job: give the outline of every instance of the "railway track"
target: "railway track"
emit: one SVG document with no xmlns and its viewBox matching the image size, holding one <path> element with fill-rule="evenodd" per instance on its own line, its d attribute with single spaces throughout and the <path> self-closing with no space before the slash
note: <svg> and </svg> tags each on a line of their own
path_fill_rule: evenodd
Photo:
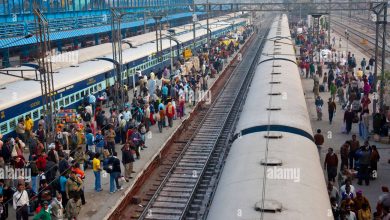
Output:
<svg viewBox="0 0 390 220">
<path fill-rule="evenodd" d="M 369 57 L 375 55 L 375 37 L 369 35 L 358 29 L 334 19 L 332 19 L 333 26 L 332 29 L 333 30 L 340 36 L 346 37 L 344 32 L 346 28 L 347 29 L 350 34 L 350 37 L 349 42 L 359 49 L 361 52 Z M 381 39 L 379 39 L 378 59 L 378 63 L 379 65 L 382 61 L 381 56 Z M 386 45 L 386 58 L 390 57 L 390 47 Z M 365 45 L 360 43 L 363 39 L 367 40 L 368 44 Z M 387 68 L 390 64 L 390 63 L 388 59 L 385 60 Z M 377 66 L 379 71 L 381 69 L 380 65 Z"/>
<path fill-rule="evenodd" d="M 228 82 L 218 96 L 209 107 L 205 116 L 201 121 L 192 136 L 163 179 L 152 197 L 139 217 L 139 219 L 199 219 L 204 218 L 211 200 L 214 188 L 217 184 L 225 156 L 228 151 L 227 146 L 243 100 L 242 97 L 246 93 L 253 70 L 260 53 L 260 48 L 264 39 L 256 38 L 251 45 L 246 45 L 251 48 L 245 55 L 240 63 L 235 63 L 229 68 L 235 68 L 228 81 Z M 268 29 L 265 28 L 261 30 L 265 37 Z"/>
</svg>

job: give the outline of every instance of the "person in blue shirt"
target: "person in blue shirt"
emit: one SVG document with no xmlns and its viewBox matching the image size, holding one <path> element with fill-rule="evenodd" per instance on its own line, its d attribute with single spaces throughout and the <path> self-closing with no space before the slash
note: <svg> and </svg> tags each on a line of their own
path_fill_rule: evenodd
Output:
<svg viewBox="0 0 390 220">
<path fill-rule="evenodd" d="M 169 93 L 168 88 L 165 83 L 162 88 L 162 96 L 163 102 L 165 102 L 168 96 L 168 91 Z"/>
<path fill-rule="evenodd" d="M 86 151 L 93 151 L 92 146 L 93 148 L 94 142 L 94 137 L 92 133 L 90 132 L 92 131 L 87 130 L 87 133 L 85 139 L 86 137 Z"/>
<path fill-rule="evenodd" d="M 59 178 L 60 186 L 60 192 L 62 196 L 62 203 L 63 207 L 65 207 L 69 199 L 68 197 L 67 199 L 66 190 L 67 174 L 63 174 L 59 177 L 60 179 Z"/>
<path fill-rule="evenodd" d="M 92 107 L 93 114 L 95 112 L 96 104 L 96 97 L 92 94 L 91 93 L 88 97 L 88 102 Z"/>
<path fill-rule="evenodd" d="M 101 130 L 98 130 L 96 135 L 95 138 L 94 142 L 96 146 L 96 152 L 100 154 L 101 155 L 102 155 L 105 142 L 104 141 L 104 136 L 102 134 Z"/>
</svg>

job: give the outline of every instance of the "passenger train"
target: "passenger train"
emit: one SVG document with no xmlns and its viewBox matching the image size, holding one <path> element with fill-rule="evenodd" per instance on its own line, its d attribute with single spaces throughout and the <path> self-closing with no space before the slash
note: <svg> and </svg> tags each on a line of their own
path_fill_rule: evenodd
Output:
<svg viewBox="0 0 390 220">
<path fill-rule="evenodd" d="M 207 220 L 231 220 L 235 219 L 246 220 L 258 219 L 271 220 L 314 220 L 329 220 L 333 218 L 325 181 L 316 145 L 315 145 L 307 107 L 295 56 L 295 52 L 290 33 L 287 15 L 282 15 L 274 20 L 265 43 L 260 59 L 238 122 L 229 154 L 226 159 L 224 167 L 207 216 Z"/>
<path fill-rule="evenodd" d="M 53 76 L 54 78 L 56 107 L 75 108 L 80 104 L 86 94 L 95 94 L 114 84 L 116 74 L 113 69 L 112 53 L 107 55 L 71 66 L 62 68 L 55 70 Z M 41 90 L 39 82 L 28 80 L 20 80 L 0 86 L 0 119 L 0 133 L 5 136 L 13 134 L 19 118 L 29 115 L 37 123 L 43 113 Z M 163 39 L 162 43 L 163 53 L 162 60 L 159 61 L 157 57 L 152 56 L 156 51 L 156 46 L 152 37 L 149 41 L 134 48 L 123 50 L 123 63 L 125 71 L 122 73 L 125 81 L 132 85 L 133 73 L 137 82 L 138 78 L 136 73 L 138 70 L 148 74 L 170 64 L 170 42 L 174 48 L 176 43 L 167 39 Z M 212 38 L 216 38 L 225 34 L 240 26 L 245 26 L 248 21 L 244 18 L 232 18 L 231 21 L 219 21 L 210 26 Z M 182 44 L 180 49 L 173 49 L 175 57 L 186 48 L 192 47 L 193 41 L 193 33 L 187 31 L 175 38 Z M 196 35 L 196 48 L 204 45 L 207 41 L 207 29 L 198 29 Z M 31 65 L 27 64 L 17 68 L 12 68 L 15 70 L 35 70 Z M 0 75 L 0 79 L 5 76 Z"/>
</svg>

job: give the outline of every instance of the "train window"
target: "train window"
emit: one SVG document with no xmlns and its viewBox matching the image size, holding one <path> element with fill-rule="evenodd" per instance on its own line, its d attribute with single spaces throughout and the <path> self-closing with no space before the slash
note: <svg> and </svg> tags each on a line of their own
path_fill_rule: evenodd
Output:
<svg viewBox="0 0 390 220">
<path fill-rule="evenodd" d="M 39 118 L 39 111 L 37 110 L 36 109 L 33 113 L 33 119 L 35 120 Z"/>
<path fill-rule="evenodd" d="M 58 109 L 59 109 L 59 106 L 57 101 L 55 104 L 55 108 Z"/>
<path fill-rule="evenodd" d="M 70 102 L 73 103 L 75 102 L 75 97 L 76 96 L 72 95 L 70 97 Z"/>
<path fill-rule="evenodd" d="M 93 92 L 97 92 L 98 90 L 98 86 L 96 84 L 93 88 Z"/>
<path fill-rule="evenodd" d="M 11 120 L 9 123 L 9 130 L 14 130 L 16 126 L 16 120 Z"/>
<path fill-rule="evenodd" d="M 68 106 L 70 104 L 69 97 L 66 97 L 65 100 L 65 106 Z"/>
<path fill-rule="evenodd" d="M 64 106 L 64 99 L 61 99 L 59 102 L 59 106 Z"/>
<path fill-rule="evenodd" d="M 8 128 L 7 123 L 2 123 L 0 126 L 0 131 L 3 135 L 4 134 L 8 132 Z"/>
<path fill-rule="evenodd" d="M 91 95 L 94 91 L 93 86 L 92 88 L 91 86 L 89 90 L 89 91 Z"/>
<path fill-rule="evenodd" d="M 76 101 L 79 101 L 80 99 L 80 93 L 76 93 L 75 98 L 76 96 Z"/>
<path fill-rule="evenodd" d="M 43 115 L 44 113 L 44 111 L 42 107 L 40 110 L 40 115 Z"/>
<path fill-rule="evenodd" d="M 83 97 L 84 97 L 84 93 L 85 95 L 84 90 L 80 92 L 80 96 Z"/>
</svg>

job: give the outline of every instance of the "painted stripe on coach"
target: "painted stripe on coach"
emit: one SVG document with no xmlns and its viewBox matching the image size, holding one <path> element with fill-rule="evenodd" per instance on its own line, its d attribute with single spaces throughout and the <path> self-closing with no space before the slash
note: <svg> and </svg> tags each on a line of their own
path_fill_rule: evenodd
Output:
<svg viewBox="0 0 390 220">
<path fill-rule="evenodd" d="M 259 125 L 261 126 L 256 126 L 244 129 L 239 133 L 236 133 L 233 138 L 232 142 L 238 138 L 240 136 L 242 136 L 254 133 L 268 131 L 276 131 L 285 132 L 302 136 L 314 142 L 314 140 L 313 136 L 309 133 L 301 129 L 294 127 L 282 125 Z"/>
<path fill-rule="evenodd" d="M 297 64 L 296 61 L 293 61 L 289 59 L 285 58 L 269 58 L 271 59 L 267 59 L 262 61 L 257 64 L 258 65 L 264 62 L 275 60 L 281 60 L 293 62 L 295 64 Z"/>
</svg>

